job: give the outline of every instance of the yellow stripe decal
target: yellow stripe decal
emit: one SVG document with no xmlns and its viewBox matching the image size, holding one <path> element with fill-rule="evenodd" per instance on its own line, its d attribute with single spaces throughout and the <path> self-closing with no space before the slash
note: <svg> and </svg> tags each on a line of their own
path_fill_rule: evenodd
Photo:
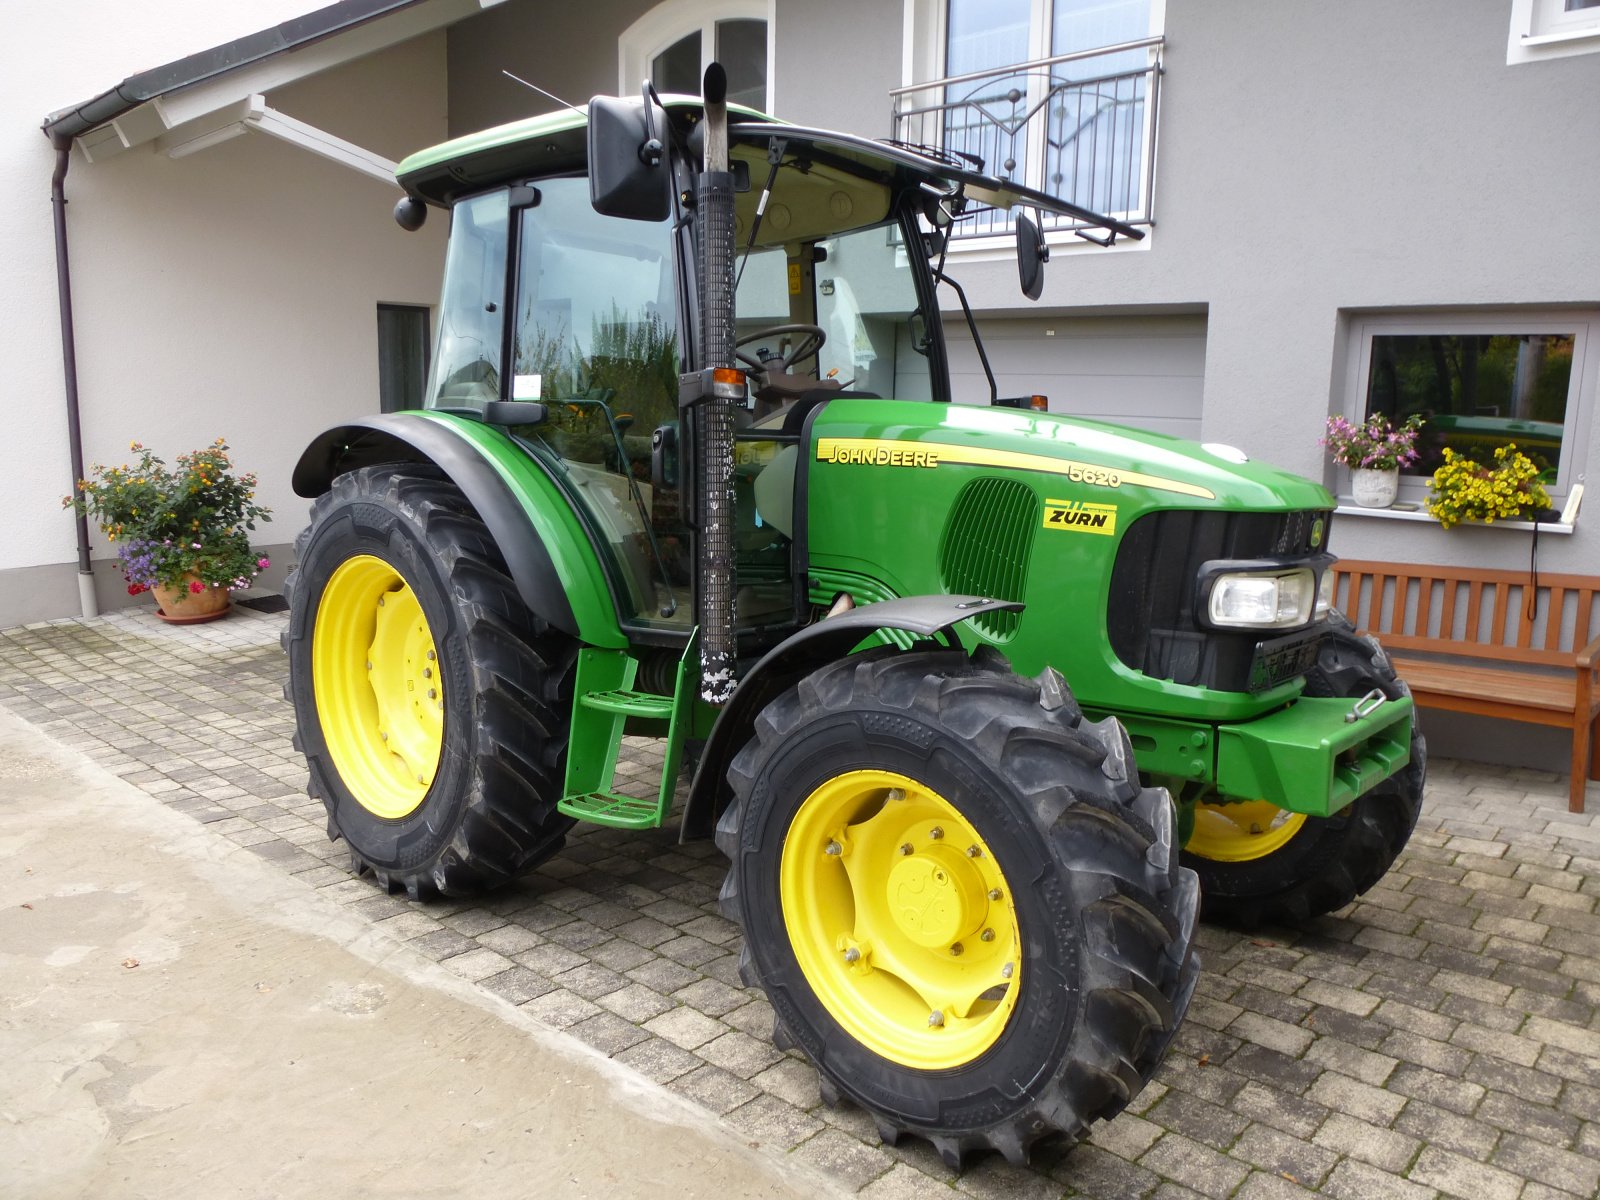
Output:
<svg viewBox="0 0 1600 1200">
<path fill-rule="evenodd" d="M 1110 488 L 1134 486 L 1205 499 L 1216 499 L 1212 491 L 1196 484 L 1137 472 L 1023 452 L 922 441 L 825 437 L 818 440 L 817 461 L 855 465 L 933 468 L 943 465 L 983 466 L 1039 472 L 1062 476 L 1075 483 Z"/>
</svg>

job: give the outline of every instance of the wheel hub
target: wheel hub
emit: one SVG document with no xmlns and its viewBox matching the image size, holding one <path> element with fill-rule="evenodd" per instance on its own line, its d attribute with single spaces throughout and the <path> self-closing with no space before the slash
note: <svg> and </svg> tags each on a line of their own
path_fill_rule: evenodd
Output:
<svg viewBox="0 0 1600 1200">
<path fill-rule="evenodd" d="M 961 811 L 923 784 L 890 771 L 851 771 L 824 782 L 801 803 L 785 839 L 778 882 L 785 925 L 796 960 L 818 1000 L 847 1033 L 882 1057 L 915 1068 L 944 1071 L 981 1057 L 1001 1035 L 1015 1005 L 1020 980 L 1021 932 L 1010 890 L 996 858 Z"/>
<path fill-rule="evenodd" d="M 392 564 L 369 554 L 346 559 L 330 576 L 318 603 L 313 638 L 313 680 L 322 734 L 341 779 L 361 806 L 380 818 L 400 819 L 416 810 L 432 785 L 443 746 L 444 691 L 431 630 L 416 594 Z"/>
<path fill-rule="evenodd" d="M 1183 848 L 1188 852 L 1217 862 L 1241 862 L 1264 858 L 1285 846 L 1305 826 L 1306 815 L 1283 809 L 1264 800 L 1255 800 L 1212 804 L 1203 803 L 1196 806 L 1194 830 Z"/>
<path fill-rule="evenodd" d="M 929 948 L 949 946 L 974 933 L 987 908 L 985 883 L 962 852 L 941 843 L 901 857 L 888 874 L 887 907 L 898 931 L 918 945 Z"/>
</svg>

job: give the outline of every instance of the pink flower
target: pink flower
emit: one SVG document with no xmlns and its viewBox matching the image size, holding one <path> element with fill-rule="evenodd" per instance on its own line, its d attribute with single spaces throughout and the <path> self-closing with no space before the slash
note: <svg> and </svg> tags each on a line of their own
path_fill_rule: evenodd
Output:
<svg viewBox="0 0 1600 1200">
<path fill-rule="evenodd" d="M 192 543 L 192 548 L 199 551 L 202 547 L 201 543 L 195 542 L 197 543 Z"/>
<path fill-rule="evenodd" d="M 270 565 L 270 561 L 268 557 L 263 557 L 258 560 L 257 565 L 259 569 L 267 569 Z"/>
<path fill-rule="evenodd" d="M 198 580 L 192 580 L 189 584 L 189 592 L 197 594 L 204 590 L 204 585 Z"/>
</svg>

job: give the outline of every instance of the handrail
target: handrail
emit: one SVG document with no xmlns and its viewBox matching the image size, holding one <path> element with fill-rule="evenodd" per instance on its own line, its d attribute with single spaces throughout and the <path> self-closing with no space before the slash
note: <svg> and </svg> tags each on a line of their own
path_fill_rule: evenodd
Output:
<svg viewBox="0 0 1600 1200">
<path fill-rule="evenodd" d="M 1153 225 L 1156 135 L 1165 38 L 1157 36 L 945 77 L 891 89 L 891 129 L 894 138 L 984 160 L 986 170 L 1086 208 L 1118 216 L 1131 224 Z M 1004 231 L 1010 220 L 1005 214 L 980 209 L 957 226 L 956 237 L 984 236 Z M 1077 79 L 1059 68 L 1072 62 L 1099 65 L 1099 73 Z M 1045 227 L 1057 230 L 1085 228 L 1068 218 L 1046 217 Z M 1130 53 L 1146 59 L 1143 65 L 1126 62 Z"/>
<path fill-rule="evenodd" d="M 913 92 L 977 80 L 992 76 L 997 77 L 1019 74 L 1065 62 L 1094 58 L 1137 49 L 1164 45 L 1164 36 L 1148 38 L 1033 60 L 1000 68 L 993 68 L 900 87 L 889 90 L 892 98 Z"/>
</svg>

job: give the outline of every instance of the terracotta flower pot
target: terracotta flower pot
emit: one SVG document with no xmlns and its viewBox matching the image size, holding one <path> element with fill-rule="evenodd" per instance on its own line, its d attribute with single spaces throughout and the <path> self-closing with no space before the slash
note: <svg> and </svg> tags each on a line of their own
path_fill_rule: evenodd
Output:
<svg viewBox="0 0 1600 1200">
<path fill-rule="evenodd" d="M 203 585 L 198 593 L 191 588 L 191 583 L 201 582 L 196 575 L 188 575 L 176 586 L 153 585 L 152 589 L 158 605 L 157 614 L 163 621 L 175 624 L 201 623 L 225 617 L 230 609 L 229 590 L 225 587 Z"/>
</svg>

